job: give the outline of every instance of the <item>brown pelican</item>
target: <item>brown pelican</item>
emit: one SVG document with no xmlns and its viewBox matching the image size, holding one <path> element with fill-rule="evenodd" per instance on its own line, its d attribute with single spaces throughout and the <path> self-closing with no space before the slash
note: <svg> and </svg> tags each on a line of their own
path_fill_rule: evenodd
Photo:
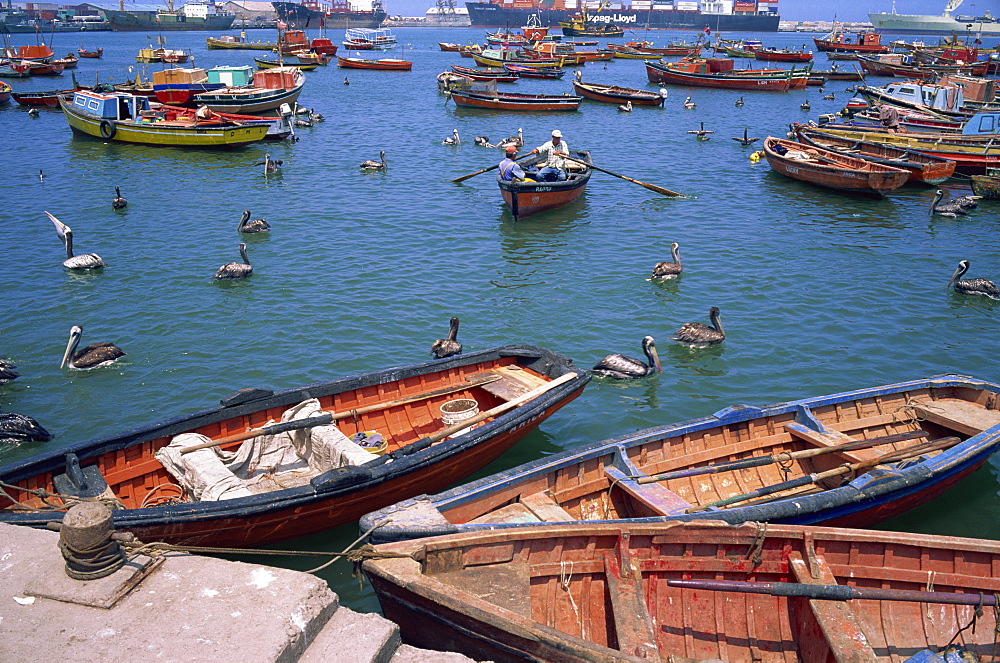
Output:
<svg viewBox="0 0 1000 663">
<path fill-rule="evenodd" d="M 113 199 L 112 204 L 113 209 L 118 210 L 127 208 L 127 200 L 121 196 L 120 190 L 120 186 L 115 186 L 116 197 Z"/>
<path fill-rule="evenodd" d="M 239 249 L 243 262 L 232 262 L 221 265 L 213 277 L 217 279 L 239 279 L 248 277 L 252 274 L 253 268 L 249 263 L 246 251 L 246 244 L 242 242 L 239 245 Z"/>
<path fill-rule="evenodd" d="M 8 382 L 20 376 L 20 375 L 16 370 L 16 365 L 8 361 L 0 359 L 0 384 Z"/>
<path fill-rule="evenodd" d="M 941 202 L 945 194 L 942 190 L 937 190 L 934 197 L 931 207 L 931 215 L 937 215 L 949 217 L 955 217 L 967 215 L 964 207 L 959 203 L 957 199 Z"/>
<path fill-rule="evenodd" d="M 520 148 L 524 145 L 522 128 L 518 128 L 516 136 L 515 134 L 501 141 L 497 146 L 502 149 L 506 149 L 506 147 L 512 146 Z"/>
<path fill-rule="evenodd" d="M 649 361 L 649 364 L 621 354 L 612 354 L 605 357 L 593 367 L 592 372 L 598 376 L 619 379 L 628 379 L 644 377 L 662 371 L 652 336 L 645 336 L 642 340 L 642 349 Z"/>
<path fill-rule="evenodd" d="M 829 93 L 831 94 L 824 95 L 823 98 L 825 100 L 834 100 L 835 98 L 835 93 Z"/>
<path fill-rule="evenodd" d="M 100 342 L 91 344 L 80 350 L 76 349 L 82 335 L 82 327 L 75 325 L 71 328 L 69 339 L 60 365 L 62 369 L 68 364 L 71 369 L 86 370 L 109 364 L 126 355 L 126 353 L 110 342 Z"/>
<path fill-rule="evenodd" d="M 37 108 L 33 107 L 29 107 L 27 111 L 28 116 L 33 118 L 38 116 L 39 115 L 39 111 Z"/>
<path fill-rule="evenodd" d="M 269 153 L 265 153 L 264 160 L 255 163 L 252 165 L 263 165 L 264 167 L 263 171 L 265 175 L 270 174 L 278 173 L 283 164 L 283 160 L 272 160 Z"/>
<path fill-rule="evenodd" d="M 450 320 L 450 327 L 449 332 L 446 338 L 437 340 L 432 344 L 431 353 L 436 358 L 443 358 L 458 354 L 462 352 L 462 344 L 456 340 L 459 324 L 459 318 L 453 316 Z"/>
<path fill-rule="evenodd" d="M 491 144 L 488 137 L 484 136 L 474 136 L 474 144 L 480 146 L 491 148 L 496 147 Z"/>
<path fill-rule="evenodd" d="M 738 142 L 745 147 L 751 145 L 759 139 L 758 137 L 750 138 L 748 136 L 748 130 L 745 126 L 742 138 L 738 137 L 732 137 L 733 140 Z"/>
<path fill-rule="evenodd" d="M 315 122 L 320 122 L 325 121 L 325 117 L 321 113 L 317 113 L 314 109 L 309 109 L 308 116 L 309 120 Z"/>
<path fill-rule="evenodd" d="M 39 180 L 43 182 L 44 182 L 44 173 L 42 169 L 40 169 L 39 172 Z"/>
<path fill-rule="evenodd" d="M 27 442 L 45 442 L 51 440 L 53 436 L 34 419 L 24 415 L 13 413 L 0 413 L 0 442 L 12 444 L 19 444 Z"/>
<path fill-rule="evenodd" d="M 350 84 L 348 79 L 345 75 L 344 83 L 342 83 L 346 86 Z"/>
<path fill-rule="evenodd" d="M 631 100 L 627 100 L 625 104 L 621 105 L 618 106 L 618 110 L 626 112 L 632 112 L 632 105 Z"/>
<path fill-rule="evenodd" d="M 725 333 L 721 321 L 719 308 L 712 306 L 709 312 L 712 327 L 694 322 L 685 324 L 679 328 L 672 340 L 695 347 L 706 347 L 720 343 L 725 339 Z"/>
<path fill-rule="evenodd" d="M 671 245 L 671 250 L 672 262 L 665 261 L 657 263 L 653 270 L 652 278 L 657 279 L 673 279 L 680 275 L 683 269 L 681 258 L 679 252 L 679 244 L 674 241 Z"/>
<path fill-rule="evenodd" d="M 696 138 L 699 140 L 706 141 L 710 139 L 710 134 L 714 133 L 714 131 L 704 130 L 704 122 L 700 122 L 700 130 L 691 130 L 686 133 L 691 134 L 696 134 Z"/>
<path fill-rule="evenodd" d="M 57 233 L 64 244 L 67 256 L 67 259 L 62 262 L 63 266 L 68 269 L 84 270 L 99 269 L 107 265 L 98 255 L 93 253 L 74 256 L 73 251 L 73 237 L 71 228 L 64 224 L 51 214 L 46 211 L 45 213 L 53 223 Z"/>
<path fill-rule="evenodd" d="M 957 280 L 968 271 L 971 263 L 967 260 L 961 260 L 957 268 L 948 283 L 949 286 L 953 286 L 955 291 L 961 294 L 976 295 L 983 295 L 995 300 L 1000 300 L 1000 289 L 990 280 L 983 278 L 978 278 Z"/>
<path fill-rule="evenodd" d="M 737 100 L 736 99 L 735 106 L 740 107 L 738 106 L 743 106 L 745 103 L 741 95 Z"/>
<path fill-rule="evenodd" d="M 446 137 L 442 142 L 442 144 L 449 145 L 459 145 L 461 142 L 457 128 L 452 130 L 452 136 Z"/>
<path fill-rule="evenodd" d="M 807 100 L 801 104 L 800 105 L 800 109 L 805 110 L 803 111 L 808 111 L 812 108 L 808 100 Z"/>
<path fill-rule="evenodd" d="M 238 232 L 245 233 L 258 233 L 270 231 L 270 226 L 266 220 L 262 218 L 250 221 L 250 210 L 244 210 L 243 215 L 238 226 Z"/>
<path fill-rule="evenodd" d="M 978 200 L 982 198 L 982 196 L 972 195 L 965 195 L 951 199 L 949 202 L 957 205 L 961 208 L 966 210 L 970 209 L 974 209 L 978 207 Z"/>
<path fill-rule="evenodd" d="M 364 170 L 383 170 L 387 168 L 387 165 L 385 161 L 385 154 L 383 150 L 379 152 L 380 161 L 376 161 L 370 159 L 360 164 L 360 168 Z"/>
<path fill-rule="evenodd" d="M 696 108 L 696 104 L 690 99 L 692 98 L 688 96 L 683 103 L 683 107 L 686 109 L 692 109 Z"/>
</svg>

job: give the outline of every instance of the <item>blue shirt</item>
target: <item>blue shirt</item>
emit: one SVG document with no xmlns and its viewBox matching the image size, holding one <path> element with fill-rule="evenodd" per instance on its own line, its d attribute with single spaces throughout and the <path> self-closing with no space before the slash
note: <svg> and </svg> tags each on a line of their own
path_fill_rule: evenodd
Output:
<svg viewBox="0 0 1000 663">
<path fill-rule="evenodd" d="M 499 164 L 499 168 L 501 177 L 504 181 L 511 181 L 516 178 L 521 179 L 525 178 L 525 173 L 519 164 L 514 160 L 508 157 Z"/>
</svg>

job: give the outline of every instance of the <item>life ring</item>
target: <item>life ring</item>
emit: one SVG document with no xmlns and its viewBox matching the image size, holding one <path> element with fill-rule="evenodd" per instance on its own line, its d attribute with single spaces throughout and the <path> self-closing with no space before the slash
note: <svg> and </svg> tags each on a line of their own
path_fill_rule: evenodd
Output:
<svg viewBox="0 0 1000 663">
<path fill-rule="evenodd" d="M 100 124 L 100 130 L 101 136 L 107 139 L 112 139 L 115 135 L 116 131 L 116 127 L 114 123 L 109 120 L 103 120 Z"/>
</svg>

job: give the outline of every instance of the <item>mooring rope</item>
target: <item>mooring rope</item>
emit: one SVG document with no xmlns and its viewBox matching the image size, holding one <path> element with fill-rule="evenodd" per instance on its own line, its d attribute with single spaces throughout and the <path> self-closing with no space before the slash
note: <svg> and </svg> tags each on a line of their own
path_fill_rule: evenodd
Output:
<svg viewBox="0 0 1000 663">
<path fill-rule="evenodd" d="M 58 511 L 65 511 L 77 504 L 98 501 L 103 503 L 112 510 L 125 509 L 124 503 L 116 497 L 102 496 L 87 498 L 50 492 L 44 489 L 31 489 L 0 481 L 0 493 L 12 503 L 21 509 L 33 512 Z M 22 502 L 14 498 L 6 489 L 11 489 L 30 494 L 42 500 L 48 506 L 44 507 L 35 507 Z M 62 505 L 51 503 L 50 498 L 57 498 L 63 501 Z"/>
</svg>

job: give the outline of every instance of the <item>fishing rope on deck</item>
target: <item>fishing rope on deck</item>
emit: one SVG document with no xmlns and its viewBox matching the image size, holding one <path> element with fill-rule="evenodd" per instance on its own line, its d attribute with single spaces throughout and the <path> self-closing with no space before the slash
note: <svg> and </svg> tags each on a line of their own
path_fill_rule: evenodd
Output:
<svg viewBox="0 0 1000 663">
<path fill-rule="evenodd" d="M 929 402 L 920 401 L 907 396 L 904 404 L 897 407 L 892 414 L 893 422 L 895 422 L 911 425 L 914 429 L 918 429 L 920 423 L 927 420 L 918 412 L 917 407 L 933 411 L 944 412 L 943 408 L 936 406 Z"/>
<path fill-rule="evenodd" d="M 87 498 L 50 492 L 44 489 L 31 489 L 0 481 L 0 493 L 12 503 L 22 510 L 34 512 L 51 511 L 65 511 L 77 504 L 96 501 L 101 502 L 113 510 L 126 508 L 119 498 L 103 496 Z M 44 507 L 35 507 L 22 502 L 14 498 L 6 489 L 11 489 L 30 494 L 42 500 L 47 505 Z M 62 506 L 49 501 L 52 498 L 57 498 L 63 501 Z"/>
</svg>

